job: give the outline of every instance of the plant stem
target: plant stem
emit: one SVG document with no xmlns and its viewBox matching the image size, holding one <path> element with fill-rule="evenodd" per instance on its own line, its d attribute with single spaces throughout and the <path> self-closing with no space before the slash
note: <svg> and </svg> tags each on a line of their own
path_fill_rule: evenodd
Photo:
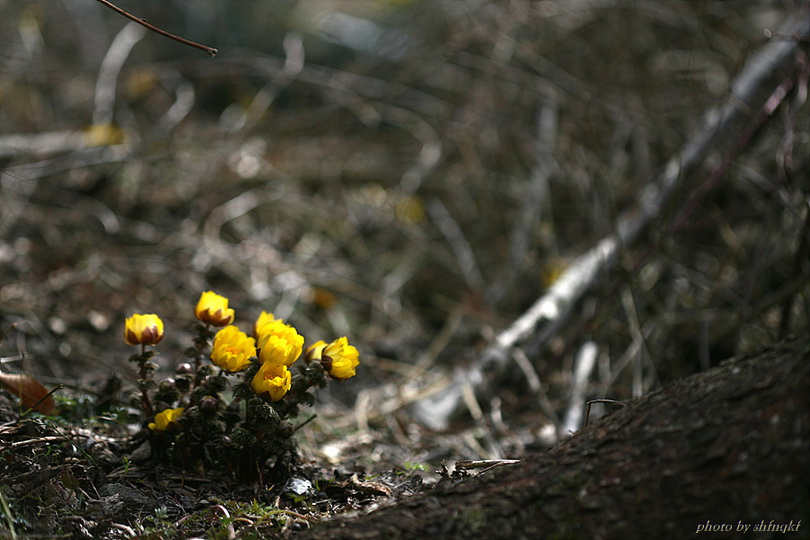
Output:
<svg viewBox="0 0 810 540">
<path fill-rule="evenodd" d="M 192 391 L 196 389 L 199 385 L 199 379 L 198 374 L 205 356 L 205 352 L 210 345 L 211 339 L 209 334 L 210 324 L 206 323 L 204 327 L 197 327 L 202 329 L 194 343 L 197 352 L 194 356 L 194 361 L 192 377 Z"/>
<path fill-rule="evenodd" d="M 147 388 L 148 379 L 147 381 L 148 372 L 147 363 L 149 359 L 146 354 L 146 345 L 141 342 L 141 354 L 139 363 L 140 373 L 140 378 L 139 385 L 141 389 L 144 412 L 147 417 L 151 417 L 154 413 L 150 399 L 148 395 Z"/>
</svg>

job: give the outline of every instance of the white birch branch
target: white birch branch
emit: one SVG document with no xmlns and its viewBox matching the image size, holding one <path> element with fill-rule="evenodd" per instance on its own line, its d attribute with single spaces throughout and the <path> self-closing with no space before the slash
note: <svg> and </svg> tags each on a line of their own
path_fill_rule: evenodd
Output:
<svg viewBox="0 0 810 540">
<path fill-rule="evenodd" d="M 558 281 L 525 312 L 498 336 L 492 344 L 465 370 L 456 370 L 454 384 L 445 391 L 439 401 L 424 400 L 414 405 L 413 412 L 418 419 L 434 429 L 441 429 L 464 408 L 460 390 L 465 384 L 473 386 L 481 401 L 486 401 L 506 371 L 510 362 L 512 349 L 530 337 L 534 346 L 542 345 L 566 323 L 576 304 L 593 285 L 604 270 L 612 265 L 621 246 L 630 246 L 671 201 L 678 185 L 698 172 L 712 151 L 726 153 L 738 142 L 745 126 L 758 116 L 763 120 L 773 112 L 775 92 L 789 69 L 801 39 L 806 39 L 810 31 L 810 16 L 804 8 L 800 15 L 789 18 L 776 33 L 774 37 L 749 59 L 743 69 L 731 83 L 729 95 L 722 106 L 708 111 L 702 128 L 666 165 L 660 175 L 652 179 L 640 195 L 637 208 L 620 215 L 615 234 L 605 237 L 592 248 L 574 260 Z"/>
<path fill-rule="evenodd" d="M 585 406 L 585 399 L 587 388 L 587 382 L 596 364 L 598 353 L 598 346 L 592 341 L 587 341 L 581 347 L 575 359 L 569 402 L 562 429 L 562 434 L 575 432 L 580 428 L 583 418 Z"/>
</svg>

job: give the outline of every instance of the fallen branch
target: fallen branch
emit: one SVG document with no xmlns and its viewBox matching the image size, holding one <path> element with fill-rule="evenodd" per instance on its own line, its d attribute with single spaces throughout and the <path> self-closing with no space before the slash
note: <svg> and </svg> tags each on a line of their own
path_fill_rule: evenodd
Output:
<svg viewBox="0 0 810 540">
<path fill-rule="evenodd" d="M 486 402 L 507 371 L 514 348 L 531 338 L 533 348 L 540 348 L 567 323 L 576 304 L 595 283 L 604 270 L 613 265 L 620 248 L 633 245 L 666 206 L 670 205 L 677 187 L 697 174 L 711 153 L 719 152 L 726 157 L 722 166 L 712 174 L 706 186 L 696 191 L 695 196 L 702 195 L 718 181 L 733 160 L 750 141 L 755 131 L 763 125 L 784 99 L 795 78 L 794 74 L 786 75 L 803 38 L 810 33 L 810 17 L 806 8 L 798 15 L 787 20 L 776 35 L 794 36 L 771 40 L 749 59 L 742 71 L 731 83 L 730 92 L 722 107 L 708 111 L 703 128 L 666 165 L 660 175 L 652 179 L 640 195 L 638 207 L 621 215 L 615 233 L 602 239 L 591 249 L 575 259 L 559 279 L 525 312 L 498 336 L 492 344 L 467 368 L 455 371 L 453 384 L 439 396 L 414 404 L 413 413 L 420 421 L 435 429 L 444 429 L 453 417 L 463 410 L 462 388 L 472 386 L 481 401 Z M 683 211 L 689 213 L 694 197 Z"/>
</svg>

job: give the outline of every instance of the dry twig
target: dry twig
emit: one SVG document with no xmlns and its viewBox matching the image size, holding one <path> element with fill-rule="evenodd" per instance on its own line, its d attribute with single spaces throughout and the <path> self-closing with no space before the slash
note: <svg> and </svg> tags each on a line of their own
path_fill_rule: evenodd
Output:
<svg viewBox="0 0 810 540">
<path fill-rule="evenodd" d="M 218 55 L 218 49 L 200 44 L 170 33 L 157 27 L 117 6 L 108 0 L 97 0 L 98 2 L 131 20 L 154 32 L 186 45 L 205 51 L 212 57 Z"/>
</svg>

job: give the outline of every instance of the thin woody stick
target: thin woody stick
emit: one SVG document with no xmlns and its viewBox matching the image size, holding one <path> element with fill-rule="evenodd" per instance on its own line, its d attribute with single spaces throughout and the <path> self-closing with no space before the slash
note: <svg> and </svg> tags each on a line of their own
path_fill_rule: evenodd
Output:
<svg viewBox="0 0 810 540">
<path fill-rule="evenodd" d="M 136 16 L 120 8 L 108 0 L 96 0 L 99 2 L 127 18 L 137 23 L 154 32 L 186 45 L 205 51 L 212 57 L 217 56 L 218 49 L 197 43 L 173 34 L 159 28 Z"/>
</svg>

